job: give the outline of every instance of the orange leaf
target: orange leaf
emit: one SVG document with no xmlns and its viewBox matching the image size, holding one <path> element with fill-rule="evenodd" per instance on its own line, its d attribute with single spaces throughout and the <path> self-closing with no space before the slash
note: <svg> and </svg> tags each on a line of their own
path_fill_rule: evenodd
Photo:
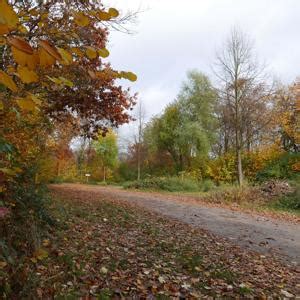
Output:
<svg viewBox="0 0 300 300">
<path fill-rule="evenodd" d="M 104 21 L 108 21 L 113 17 L 107 12 L 103 11 L 99 11 L 97 14 L 97 16 L 100 20 Z"/>
<path fill-rule="evenodd" d="M 13 46 L 19 50 L 28 54 L 33 54 L 33 50 L 29 43 L 25 41 L 19 37 L 8 37 L 7 40 L 10 45 Z"/>
<path fill-rule="evenodd" d="M 60 59 L 62 58 L 60 54 L 55 47 L 51 45 L 48 41 L 42 40 L 40 42 L 40 46 L 46 51 L 53 57 L 58 60 L 62 60 Z"/>
<path fill-rule="evenodd" d="M 40 65 L 43 67 L 47 67 L 53 65 L 55 62 L 55 58 L 51 55 L 43 48 L 42 48 L 40 49 L 39 50 L 39 57 Z"/>
<path fill-rule="evenodd" d="M 88 72 L 89 76 L 93 79 L 96 79 L 97 78 L 95 72 L 94 72 L 90 70 L 88 70 Z"/>
<path fill-rule="evenodd" d="M 3 35 L 9 32 L 10 31 L 9 27 L 5 24 L 0 24 L 0 35 Z"/>
</svg>

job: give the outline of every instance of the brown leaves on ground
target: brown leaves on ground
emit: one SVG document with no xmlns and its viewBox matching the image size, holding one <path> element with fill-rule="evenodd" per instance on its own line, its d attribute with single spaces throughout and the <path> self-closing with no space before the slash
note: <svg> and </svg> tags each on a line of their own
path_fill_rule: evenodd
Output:
<svg viewBox="0 0 300 300">
<path fill-rule="evenodd" d="M 205 231 L 195 229 L 179 222 L 164 219 L 156 215 L 130 206 L 115 199 L 104 200 L 87 191 L 65 191 L 56 186 L 53 190 L 53 196 L 55 200 L 53 210 L 60 225 L 42 245 L 43 259 L 38 259 L 30 266 L 34 269 L 27 278 L 38 285 L 33 289 L 37 297 L 44 298 L 61 296 L 86 297 L 104 299 L 172 299 L 180 297 L 190 299 L 197 299 L 212 296 L 217 297 L 260 296 L 263 300 L 268 296 L 296 295 L 298 270 L 286 268 L 278 262 L 254 253 L 245 252 L 223 240 L 219 239 Z"/>
</svg>

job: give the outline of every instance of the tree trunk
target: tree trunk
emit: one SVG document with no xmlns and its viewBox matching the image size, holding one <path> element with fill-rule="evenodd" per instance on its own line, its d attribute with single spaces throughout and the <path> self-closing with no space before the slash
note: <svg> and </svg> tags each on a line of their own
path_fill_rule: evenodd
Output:
<svg viewBox="0 0 300 300">
<path fill-rule="evenodd" d="M 103 170 L 103 182 L 106 182 L 106 168 L 104 165 Z"/>
<path fill-rule="evenodd" d="M 138 143 L 137 156 L 137 178 L 138 182 L 140 180 L 141 166 L 140 151 L 140 142 Z"/>
<path fill-rule="evenodd" d="M 238 182 L 239 186 L 242 186 L 243 184 L 243 177 L 242 162 L 241 153 L 241 149 L 237 149 L 237 168 L 238 178 Z"/>
</svg>

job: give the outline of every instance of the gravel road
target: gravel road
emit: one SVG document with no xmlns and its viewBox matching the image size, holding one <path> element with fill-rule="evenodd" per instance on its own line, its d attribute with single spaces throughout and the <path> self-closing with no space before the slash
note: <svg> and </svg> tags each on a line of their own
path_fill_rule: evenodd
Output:
<svg viewBox="0 0 300 300">
<path fill-rule="evenodd" d="M 153 193 L 130 191 L 112 187 L 103 187 L 87 185 L 73 184 L 64 184 L 55 186 L 61 189 L 67 190 L 69 189 L 78 191 L 78 193 L 85 192 L 95 193 L 95 197 L 102 197 L 106 199 L 113 198 L 128 202 L 158 213 L 209 231 L 217 235 L 228 239 L 244 248 L 259 252 L 263 255 L 275 254 L 283 260 L 286 264 L 300 265 L 300 225 L 260 216 L 255 216 L 241 212 L 223 208 L 207 206 L 202 203 L 198 203 L 190 201 L 182 201 L 181 197 L 177 196 L 169 196 L 165 194 Z"/>
</svg>

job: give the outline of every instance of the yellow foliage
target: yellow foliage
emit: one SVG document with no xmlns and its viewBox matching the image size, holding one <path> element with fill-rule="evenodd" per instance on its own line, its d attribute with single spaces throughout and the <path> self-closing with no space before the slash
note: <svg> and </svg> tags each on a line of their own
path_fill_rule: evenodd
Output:
<svg viewBox="0 0 300 300">
<path fill-rule="evenodd" d="M 39 62 L 39 57 L 37 53 L 35 52 L 32 54 L 31 55 L 23 52 L 12 46 L 11 51 L 12 49 L 12 54 L 15 61 L 17 63 L 22 66 L 26 66 L 30 69 L 32 70 L 36 68 L 36 67 Z"/>
<path fill-rule="evenodd" d="M 8 26 L 8 28 L 12 29 L 16 28 L 17 25 L 19 20 L 18 21 L 18 17 L 16 13 L 6 0 L 0 0 L 0 24 L 3 24 Z"/>
<path fill-rule="evenodd" d="M 38 104 L 36 98 L 33 98 L 31 94 L 29 94 L 26 97 L 22 98 L 17 98 L 16 101 L 18 105 L 21 109 L 23 111 L 29 111 L 33 112 L 37 110 L 38 110 Z"/>
<path fill-rule="evenodd" d="M 18 89 L 15 83 L 11 77 L 4 72 L 0 70 L 0 83 L 1 83 L 10 89 L 11 91 L 16 92 L 17 92 Z"/>
<path fill-rule="evenodd" d="M 62 58 L 62 63 L 66 65 L 67 65 L 71 64 L 73 60 L 72 55 L 71 53 L 66 50 L 62 48 L 57 48 L 57 49 L 60 54 Z"/>
<path fill-rule="evenodd" d="M 112 17 L 113 16 L 109 13 L 104 11 L 100 11 L 97 13 L 97 17 L 102 21 L 109 21 Z"/>
<path fill-rule="evenodd" d="M 109 8 L 109 11 L 108 12 L 112 18 L 115 18 L 119 16 L 119 11 L 117 9 L 113 8 Z"/>
<path fill-rule="evenodd" d="M 74 22 L 78 25 L 84 27 L 89 25 L 90 24 L 90 20 L 89 17 L 88 17 L 84 14 L 80 12 L 76 12 L 75 14 L 74 12 Z"/>
<path fill-rule="evenodd" d="M 47 51 L 42 48 L 40 49 L 39 50 L 39 56 L 40 66 L 43 67 L 48 67 L 54 65 L 56 61 L 54 57 L 47 52 Z"/>
<path fill-rule="evenodd" d="M 90 46 L 87 46 L 86 49 L 86 54 L 89 59 L 95 59 L 97 57 L 97 53 L 96 49 Z"/>
<path fill-rule="evenodd" d="M 80 48 L 76 47 L 72 47 L 71 49 L 72 53 L 77 55 L 78 57 L 82 57 L 84 55 L 82 51 L 81 52 Z"/>
<path fill-rule="evenodd" d="M 28 68 L 23 66 L 19 66 L 17 70 L 21 80 L 23 83 L 27 83 L 38 82 L 39 78 L 37 74 L 33 71 L 28 69 Z"/>
<path fill-rule="evenodd" d="M 103 49 L 100 49 L 97 51 L 99 55 L 100 56 L 104 58 L 108 57 L 110 53 L 109 52 L 106 48 L 101 48 Z"/>
</svg>

